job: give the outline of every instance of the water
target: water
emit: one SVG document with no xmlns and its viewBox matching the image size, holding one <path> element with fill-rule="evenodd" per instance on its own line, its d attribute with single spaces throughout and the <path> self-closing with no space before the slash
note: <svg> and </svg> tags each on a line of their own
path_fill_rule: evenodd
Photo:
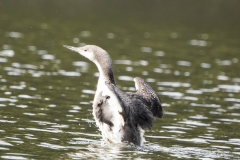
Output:
<svg viewBox="0 0 240 160">
<path fill-rule="evenodd" d="M 190 6 L 182 13 L 183 5 L 176 2 L 172 4 L 162 1 L 155 4 L 143 2 L 136 4 L 129 2 L 98 3 L 79 1 L 68 2 L 64 1 L 35 1 L 21 3 L 14 1 L 0 1 L 0 36 L 0 143 L 0 159 L 76 159 L 83 158 L 114 159 L 118 158 L 139 159 L 239 159 L 240 155 L 240 81 L 239 70 L 240 34 L 237 19 L 229 13 L 239 13 L 239 2 L 235 1 L 222 5 L 224 1 L 211 1 L 203 11 L 209 15 L 197 13 L 198 9 L 195 5 L 196 12 L 191 10 L 192 6 L 190 1 L 184 5 Z M 103 144 L 100 133 L 95 125 L 92 114 L 92 102 L 96 87 L 98 75 L 96 66 L 83 57 L 62 47 L 62 45 L 80 46 L 85 44 L 95 44 L 102 47 L 110 53 L 114 63 L 115 78 L 119 87 L 123 90 L 129 92 L 134 92 L 135 88 L 132 79 L 137 76 L 142 77 L 152 86 L 162 101 L 165 112 L 164 117 L 155 121 L 152 130 L 146 131 L 145 136 L 146 142 L 143 147 L 136 147 L 130 144 Z M 195 18 L 188 17 L 193 11 Z M 215 12 L 210 12 L 210 9 L 215 7 Z M 205 4 L 199 2 L 200 7 Z M 174 9 L 174 5 L 180 5 Z M 125 8 L 124 12 L 121 8 Z"/>
</svg>

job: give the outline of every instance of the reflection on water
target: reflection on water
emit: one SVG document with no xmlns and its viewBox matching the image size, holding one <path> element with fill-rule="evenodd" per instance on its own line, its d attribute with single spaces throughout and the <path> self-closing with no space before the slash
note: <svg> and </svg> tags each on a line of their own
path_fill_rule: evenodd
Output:
<svg viewBox="0 0 240 160">
<path fill-rule="evenodd" d="M 0 49 L 0 111 L 0 159 L 62 159 L 78 159 L 83 158 L 114 159 L 118 158 L 139 159 L 185 159 L 189 158 L 198 159 L 240 159 L 240 130 L 240 97 L 239 30 L 221 28 L 214 22 L 210 28 L 201 29 L 192 25 L 182 25 L 176 17 L 172 19 L 176 25 L 172 25 L 165 18 L 161 23 L 156 19 L 161 18 L 154 14 L 146 21 L 140 21 L 141 14 L 132 9 L 128 11 L 128 17 L 115 15 L 118 20 L 113 23 L 112 15 L 102 17 L 97 8 L 93 11 L 87 5 L 85 10 L 78 11 L 85 13 L 85 17 L 79 17 L 73 9 L 60 10 L 59 6 L 76 6 L 75 2 L 67 5 L 65 1 L 51 2 L 56 6 L 57 16 L 49 10 L 45 11 L 44 0 L 36 9 L 50 16 L 42 18 L 39 14 L 32 18 L 25 14 L 34 10 L 38 1 L 33 1 L 19 6 L 16 12 L 7 2 L 0 2 L 5 7 L 1 9 L 0 20 L 5 23 L 0 23 L 0 34 L 2 35 Z M 165 113 L 163 119 L 159 119 L 154 122 L 153 129 L 145 132 L 146 144 L 140 148 L 127 143 L 119 144 L 107 144 L 103 142 L 93 119 L 91 106 L 97 83 L 98 73 L 95 65 L 76 53 L 71 53 L 62 48 L 64 44 L 79 46 L 86 44 L 95 44 L 101 46 L 109 52 L 113 60 L 116 79 L 120 88 L 127 92 L 135 92 L 133 78 L 137 76 L 141 77 L 149 83 L 162 100 Z M 215 6 L 222 6 L 212 3 L 216 10 L 212 17 L 217 17 L 218 13 L 226 13 L 224 9 Z M 141 18 L 146 20 L 145 16 L 158 11 L 153 8 Z M 88 2 L 90 6 L 104 7 L 98 3 L 94 4 Z M 185 13 L 181 13 L 179 18 L 184 21 Z M 212 22 L 213 18 L 209 17 L 205 21 Z M 169 16 L 168 11 L 162 10 L 165 15 Z M 166 7 L 172 8 L 172 4 L 165 4 Z M 197 20 L 204 15 L 195 15 Z M 17 14 L 19 9 L 26 12 Z M 227 4 L 234 7 L 235 2 Z M 92 11 L 90 16 L 87 7 Z M 84 2 L 76 2 L 78 5 Z M 179 3 L 179 9 L 183 7 Z M 206 13 L 209 13 L 206 6 Z M 103 11 L 102 15 L 107 15 Z"/>
</svg>

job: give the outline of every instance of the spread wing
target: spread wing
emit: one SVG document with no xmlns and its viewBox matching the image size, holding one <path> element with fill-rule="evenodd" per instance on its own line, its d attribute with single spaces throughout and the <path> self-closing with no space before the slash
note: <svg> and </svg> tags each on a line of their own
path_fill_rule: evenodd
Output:
<svg viewBox="0 0 240 160">
<path fill-rule="evenodd" d="M 135 94 L 142 98 L 142 102 L 144 102 L 147 107 L 152 113 L 154 117 L 162 118 L 163 114 L 163 109 L 160 101 L 157 95 L 153 89 L 142 79 L 138 77 L 137 76 L 134 80 L 137 91 Z"/>
<path fill-rule="evenodd" d="M 137 95 L 129 93 L 125 93 L 115 86 L 109 83 L 105 84 L 108 86 L 109 90 L 113 92 L 113 93 L 116 97 L 119 103 L 122 107 L 124 112 L 123 113 L 124 120 L 125 120 L 127 124 L 134 126 L 140 125 L 142 129 L 150 129 L 152 126 L 152 122 L 154 118 L 152 114 L 148 109 L 146 105 L 142 102 L 141 98 Z"/>
<path fill-rule="evenodd" d="M 152 125 L 152 121 L 154 120 L 153 114 L 152 113 L 139 97 L 138 95 L 132 94 L 131 99 L 132 99 L 132 103 L 131 107 L 136 111 L 137 115 L 137 121 L 139 125 L 140 125 L 142 129 L 151 129 Z"/>
</svg>

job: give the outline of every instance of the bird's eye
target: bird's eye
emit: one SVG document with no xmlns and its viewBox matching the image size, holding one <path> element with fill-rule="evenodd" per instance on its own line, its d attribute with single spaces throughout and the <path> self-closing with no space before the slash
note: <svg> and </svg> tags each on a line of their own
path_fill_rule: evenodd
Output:
<svg viewBox="0 0 240 160">
<path fill-rule="evenodd" d="M 88 50 L 85 49 L 84 51 L 86 52 Z"/>
</svg>

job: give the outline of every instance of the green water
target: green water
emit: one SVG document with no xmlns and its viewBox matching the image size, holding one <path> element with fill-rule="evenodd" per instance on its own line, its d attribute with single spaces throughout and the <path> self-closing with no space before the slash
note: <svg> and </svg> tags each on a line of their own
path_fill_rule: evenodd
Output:
<svg viewBox="0 0 240 160">
<path fill-rule="evenodd" d="M 240 154 L 240 64 L 240 32 L 239 27 L 240 3 L 236 1 L 170 1 L 72 1 L 42 0 L 16 1 L 0 1 L 0 147 L 0 159 L 121 159 L 132 159 L 137 158 L 148 159 L 240 159 Z M 111 55 L 114 65 L 115 78 L 119 87 L 126 92 L 135 92 L 134 83 L 131 79 L 137 76 L 146 80 L 156 92 L 162 101 L 164 109 L 164 117 L 155 121 L 152 129 L 145 132 L 146 141 L 143 147 L 136 147 L 130 144 L 104 144 L 92 116 L 92 102 L 96 88 L 98 73 L 96 66 L 83 57 L 62 47 L 62 45 L 80 46 L 85 44 L 94 44 L 102 47 Z"/>
</svg>

